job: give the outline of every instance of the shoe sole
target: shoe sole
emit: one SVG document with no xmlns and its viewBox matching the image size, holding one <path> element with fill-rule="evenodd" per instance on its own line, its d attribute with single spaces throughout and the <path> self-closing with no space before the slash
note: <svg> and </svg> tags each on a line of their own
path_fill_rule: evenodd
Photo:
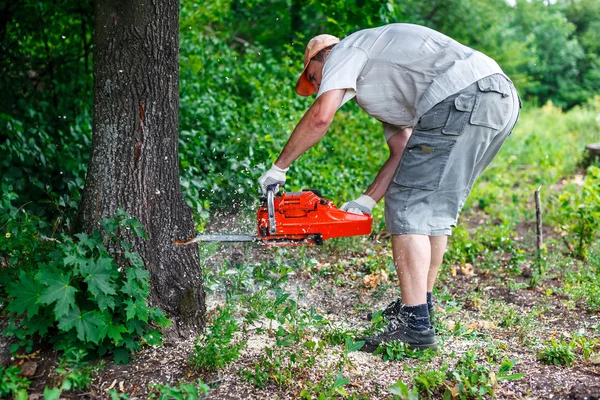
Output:
<svg viewBox="0 0 600 400">
<path fill-rule="evenodd" d="M 412 350 L 423 350 L 430 349 L 437 350 L 438 348 L 437 342 L 432 344 L 408 344 L 408 348 Z"/>
</svg>

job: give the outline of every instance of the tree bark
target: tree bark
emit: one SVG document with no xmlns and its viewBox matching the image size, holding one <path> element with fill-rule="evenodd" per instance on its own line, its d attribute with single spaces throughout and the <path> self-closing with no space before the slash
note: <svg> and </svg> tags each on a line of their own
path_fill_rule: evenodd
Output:
<svg viewBox="0 0 600 400">
<path fill-rule="evenodd" d="M 93 61 L 94 83 L 94 108 L 92 145 L 83 197 L 79 210 L 76 229 L 90 232 L 98 228 L 100 219 L 114 216 L 116 210 L 121 207 L 142 222 L 149 237 L 145 240 L 123 232 L 123 236 L 142 257 L 151 276 L 151 303 L 164 309 L 181 335 L 189 328 L 201 332 L 205 323 L 205 297 L 197 248 L 193 246 L 181 247 L 172 245 L 175 240 L 195 236 L 195 230 L 191 212 L 184 200 L 179 182 L 178 139 L 179 85 L 178 35 L 179 31 L 179 0 L 96 0 L 94 4 L 95 20 Z"/>
</svg>

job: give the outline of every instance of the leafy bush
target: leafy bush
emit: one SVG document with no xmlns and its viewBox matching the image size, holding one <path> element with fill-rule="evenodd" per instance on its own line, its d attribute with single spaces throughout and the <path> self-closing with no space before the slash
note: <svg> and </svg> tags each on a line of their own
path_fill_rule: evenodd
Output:
<svg viewBox="0 0 600 400">
<path fill-rule="evenodd" d="M 7 310 L 10 314 L 9 326 L 5 333 L 20 339 L 10 350 L 16 351 L 19 347 L 31 352 L 34 337 L 49 341 L 59 350 L 77 348 L 101 355 L 111 351 L 116 362 L 128 362 L 131 352 L 138 350 L 143 342 L 154 346 L 161 343 L 161 334 L 152 326 L 165 327 L 169 322 L 161 310 L 147 305 L 149 290 L 149 276 L 140 257 L 131 250 L 131 246 L 119 240 L 116 234 L 117 230 L 128 229 L 134 234 L 145 235 L 140 224 L 121 211 L 115 218 L 101 221 L 102 231 L 97 231 L 90 235 L 83 233 L 71 237 L 62 233 L 58 239 L 45 237 L 38 228 L 39 220 L 28 216 L 8 221 L 6 234 L 1 238 L 0 249 L 6 256 L 7 268 L 0 269 L 0 281 L 6 284 Z"/>
<path fill-rule="evenodd" d="M 238 342 L 234 340 L 234 336 L 238 331 L 238 324 L 232 315 L 232 310 L 228 305 L 219 309 L 218 314 L 208 328 L 206 333 L 200 336 L 196 339 L 194 352 L 190 356 L 190 361 L 192 368 L 196 370 L 205 369 L 209 371 L 214 371 L 224 368 L 239 357 L 241 351 L 245 346 L 245 341 Z"/>
</svg>

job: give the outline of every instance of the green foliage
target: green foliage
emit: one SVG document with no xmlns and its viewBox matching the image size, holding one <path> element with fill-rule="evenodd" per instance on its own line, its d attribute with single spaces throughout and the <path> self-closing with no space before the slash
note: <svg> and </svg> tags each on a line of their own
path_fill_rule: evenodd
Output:
<svg viewBox="0 0 600 400">
<path fill-rule="evenodd" d="M 565 265 L 565 279 L 563 293 L 573 299 L 583 302 L 585 306 L 590 312 L 594 312 L 600 310 L 600 290 L 597 289 L 600 287 L 600 247 L 592 248 L 588 257 L 587 263 L 575 262 Z"/>
<path fill-rule="evenodd" d="M 218 314 L 208 328 L 206 333 L 200 336 L 196 339 L 194 352 L 190 356 L 191 367 L 196 370 L 203 370 L 214 371 L 224 368 L 239 357 L 241 351 L 245 346 L 245 342 L 233 338 L 239 329 L 238 324 L 232 315 L 232 310 L 229 305 L 219 309 Z"/>
<path fill-rule="evenodd" d="M 88 356 L 86 350 L 75 348 L 71 348 L 65 350 L 62 356 L 59 360 L 59 364 L 55 371 L 60 377 L 60 381 L 56 388 L 52 388 L 46 387 L 47 394 L 45 397 L 58 399 L 64 391 L 77 390 L 86 390 L 100 370 L 104 368 L 104 362 L 101 362 L 97 365 L 92 365 L 84 359 Z"/>
<path fill-rule="evenodd" d="M 568 234 L 564 237 L 575 256 L 584 258 L 588 255 L 590 246 L 596 243 L 600 237 L 600 168 L 595 166 L 590 166 L 587 170 L 587 174 L 582 186 L 571 187 L 563 191 L 559 198 L 560 205 L 558 218 L 561 224 L 561 228 Z"/>
<path fill-rule="evenodd" d="M 10 366 L 8 367 L 0 366 L 0 398 L 9 398 L 9 396 L 18 400 L 26 400 L 28 397 L 27 390 L 30 384 L 29 380 L 21 376 L 21 368 L 16 366 Z"/>
<path fill-rule="evenodd" d="M 516 362 L 504 358 L 497 368 L 493 368 L 486 364 L 478 363 L 478 357 L 475 349 L 471 349 L 461 356 L 452 370 L 446 363 L 440 370 L 428 370 L 421 367 L 409 369 L 412 379 L 411 386 L 399 381 L 387 389 L 403 400 L 411 400 L 424 398 L 463 399 L 484 399 L 488 396 L 495 397 L 494 390 L 499 380 L 518 380 L 524 377 L 524 373 L 510 373 Z"/>
<path fill-rule="evenodd" d="M 323 400 L 339 398 L 340 396 L 344 398 L 348 396 L 344 386 L 350 382 L 350 379 L 344 378 L 341 372 L 335 376 L 327 375 L 320 380 L 315 384 L 309 381 L 306 388 L 302 389 L 300 393 L 300 398 L 308 400 Z"/>
<path fill-rule="evenodd" d="M 210 388 L 200 378 L 196 383 L 181 383 L 175 386 L 172 386 L 168 384 L 159 384 L 151 385 L 151 391 L 148 398 L 150 399 L 165 400 L 196 400 L 204 398 L 204 395 L 208 394 Z"/>
<path fill-rule="evenodd" d="M 557 341 L 553 337 L 550 342 L 546 344 L 544 348 L 539 353 L 537 358 L 545 364 L 562 365 L 570 366 L 575 361 L 576 355 L 573 349 L 574 346 L 563 341 Z"/>
<path fill-rule="evenodd" d="M 383 342 L 373 354 L 380 355 L 384 361 L 400 361 L 406 358 L 418 358 L 431 360 L 436 353 L 436 351 L 431 349 L 424 350 L 414 349 L 410 349 L 408 344 L 399 341 Z"/>
<path fill-rule="evenodd" d="M 7 256 L 8 267 L 0 270 L 0 280 L 6 283 L 6 310 L 10 313 L 9 326 L 5 333 L 16 337 L 19 341 L 10 350 L 15 351 L 20 348 L 31 351 L 34 337 L 52 341 L 57 349 L 65 350 L 75 348 L 102 355 L 107 352 L 113 353 L 117 362 L 128 362 L 131 352 L 139 349 L 142 343 L 157 345 L 161 343 L 161 335 L 154 326 L 163 327 L 169 323 L 161 310 L 148 306 L 146 300 L 149 294 L 149 276 L 140 257 L 131 250 L 131 246 L 118 240 L 117 230 L 127 229 L 138 235 L 145 235 L 140 224 L 125 213 L 119 211 L 114 219 L 102 220 L 102 230 L 89 235 L 81 232 L 73 237 L 63 234 L 57 239 L 44 238 L 37 226 L 40 221 L 27 215 L 7 221 L 8 232 L 3 236 L 0 248 Z"/>
<path fill-rule="evenodd" d="M 260 357 L 250 368 L 245 368 L 240 371 L 242 378 L 255 386 L 259 388 L 264 388 L 269 382 L 274 383 L 280 387 L 287 388 L 297 385 L 307 369 L 309 369 L 316 365 L 317 361 L 317 355 L 325 350 L 319 342 L 309 340 L 300 345 L 285 348 L 279 347 L 272 348 L 266 347 L 264 353 Z"/>
</svg>

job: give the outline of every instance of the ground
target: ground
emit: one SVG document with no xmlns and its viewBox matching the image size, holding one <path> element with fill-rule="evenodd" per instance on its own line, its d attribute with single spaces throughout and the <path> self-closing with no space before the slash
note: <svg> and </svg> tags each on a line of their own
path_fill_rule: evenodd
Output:
<svg viewBox="0 0 600 400">
<path fill-rule="evenodd" d="M 245 244 L 210 246 L 200 251 L 204 259 L 209 313 L 213 318 L 226 301 L 225 291 L 239 328 L 231 344 L 244 343 L 240 356 L 223 369 L 194 368 L 188 357 L 195 352 L 195 336 L 166 340 L 162 347 L 144 348 L 128 365 L 116 365 L 108 358 L 86 391 L 70 392 L 65 398 L 110 398 L 107 389 L 126 394 L 132 399 L 143 399 L 160 393 L 152 384 L 164 384 L 173 387 L 200 379 L 211 387 L 207 399 L 272 399 L 315 398 L 320 393 L 342 396 L 333 383 L 339 372 L 349 381 L 343 381 L 343 390 L 354 398 L 384 399 L 393 397 L 388 388 L 400 380 L 410 386 L 414 378 L 430 371 L 444 371 L 446 387 L 453 387 L 452 373 L 459 370 L 457 359 L 475 358 L 469 369 L 483 368 L 490 387 L 499 399 L 600 399 L 600 314 L 587 309 L 585 303 L 568 297 L 559 289 L 564 283 L 560 272 L 549 269 L 532 285 L 534 267 L 529 256 L 521 257 L 520 265 L 509 268 L 511 255 L 502 250 L 477 257 L 473 263 L 444 265 L 436 298 L 435 324 L 441 348 L 435 353 L 401 354 L 396 361 L 384 361 L 381 355 L 344 351 L 343 339 L 371 326 L 365 317 L 367 311 L 381 308 L 400 295 L 390 261 L 389 240 L 384 234 L 302 249 L 277 249 Z M 55 372 L 57 355 L 47 349 L 19 361 L 30 369 L 31 389 L 30 399 L 42 398 L 43 388 L 61 380 Z M 572 365 L 548 365 L 538 357 L 543 348 L 560 359 L 567 343 L 572 343 Z M 529 252 L 536 238 L 530 224 L 522 224 L 514 241 Z M 496 381 L 502 360 L 513 360 L 512 374 L 524 374 L 521 379 Z M 468 226 L 469 231 L 494 222 L 476 218 Z M 431 398 L 441 398 L 444 388 L 431 388 Z M 290 294 L 278 305 L 272 302 L 283 293 Z M 559 252 L 559 246 L 548 245 L 547 252 Z M 316 348 L 307 350 L 306 342 L 316 343 Z M 269 318 L 268 310 L 281 313 Z M 426 391 L 421 384 L 420 399 Z M 273 349 L 268 358 L 266 348 Z M 282 341 L 292 338 L 284 347 Z M 276 321 L 287 312 L 289 316 Z M 258 313 L 251 318 L 252 309 Z M 258 370 L 266 372 L 261 378 Z"/>
</svg>

